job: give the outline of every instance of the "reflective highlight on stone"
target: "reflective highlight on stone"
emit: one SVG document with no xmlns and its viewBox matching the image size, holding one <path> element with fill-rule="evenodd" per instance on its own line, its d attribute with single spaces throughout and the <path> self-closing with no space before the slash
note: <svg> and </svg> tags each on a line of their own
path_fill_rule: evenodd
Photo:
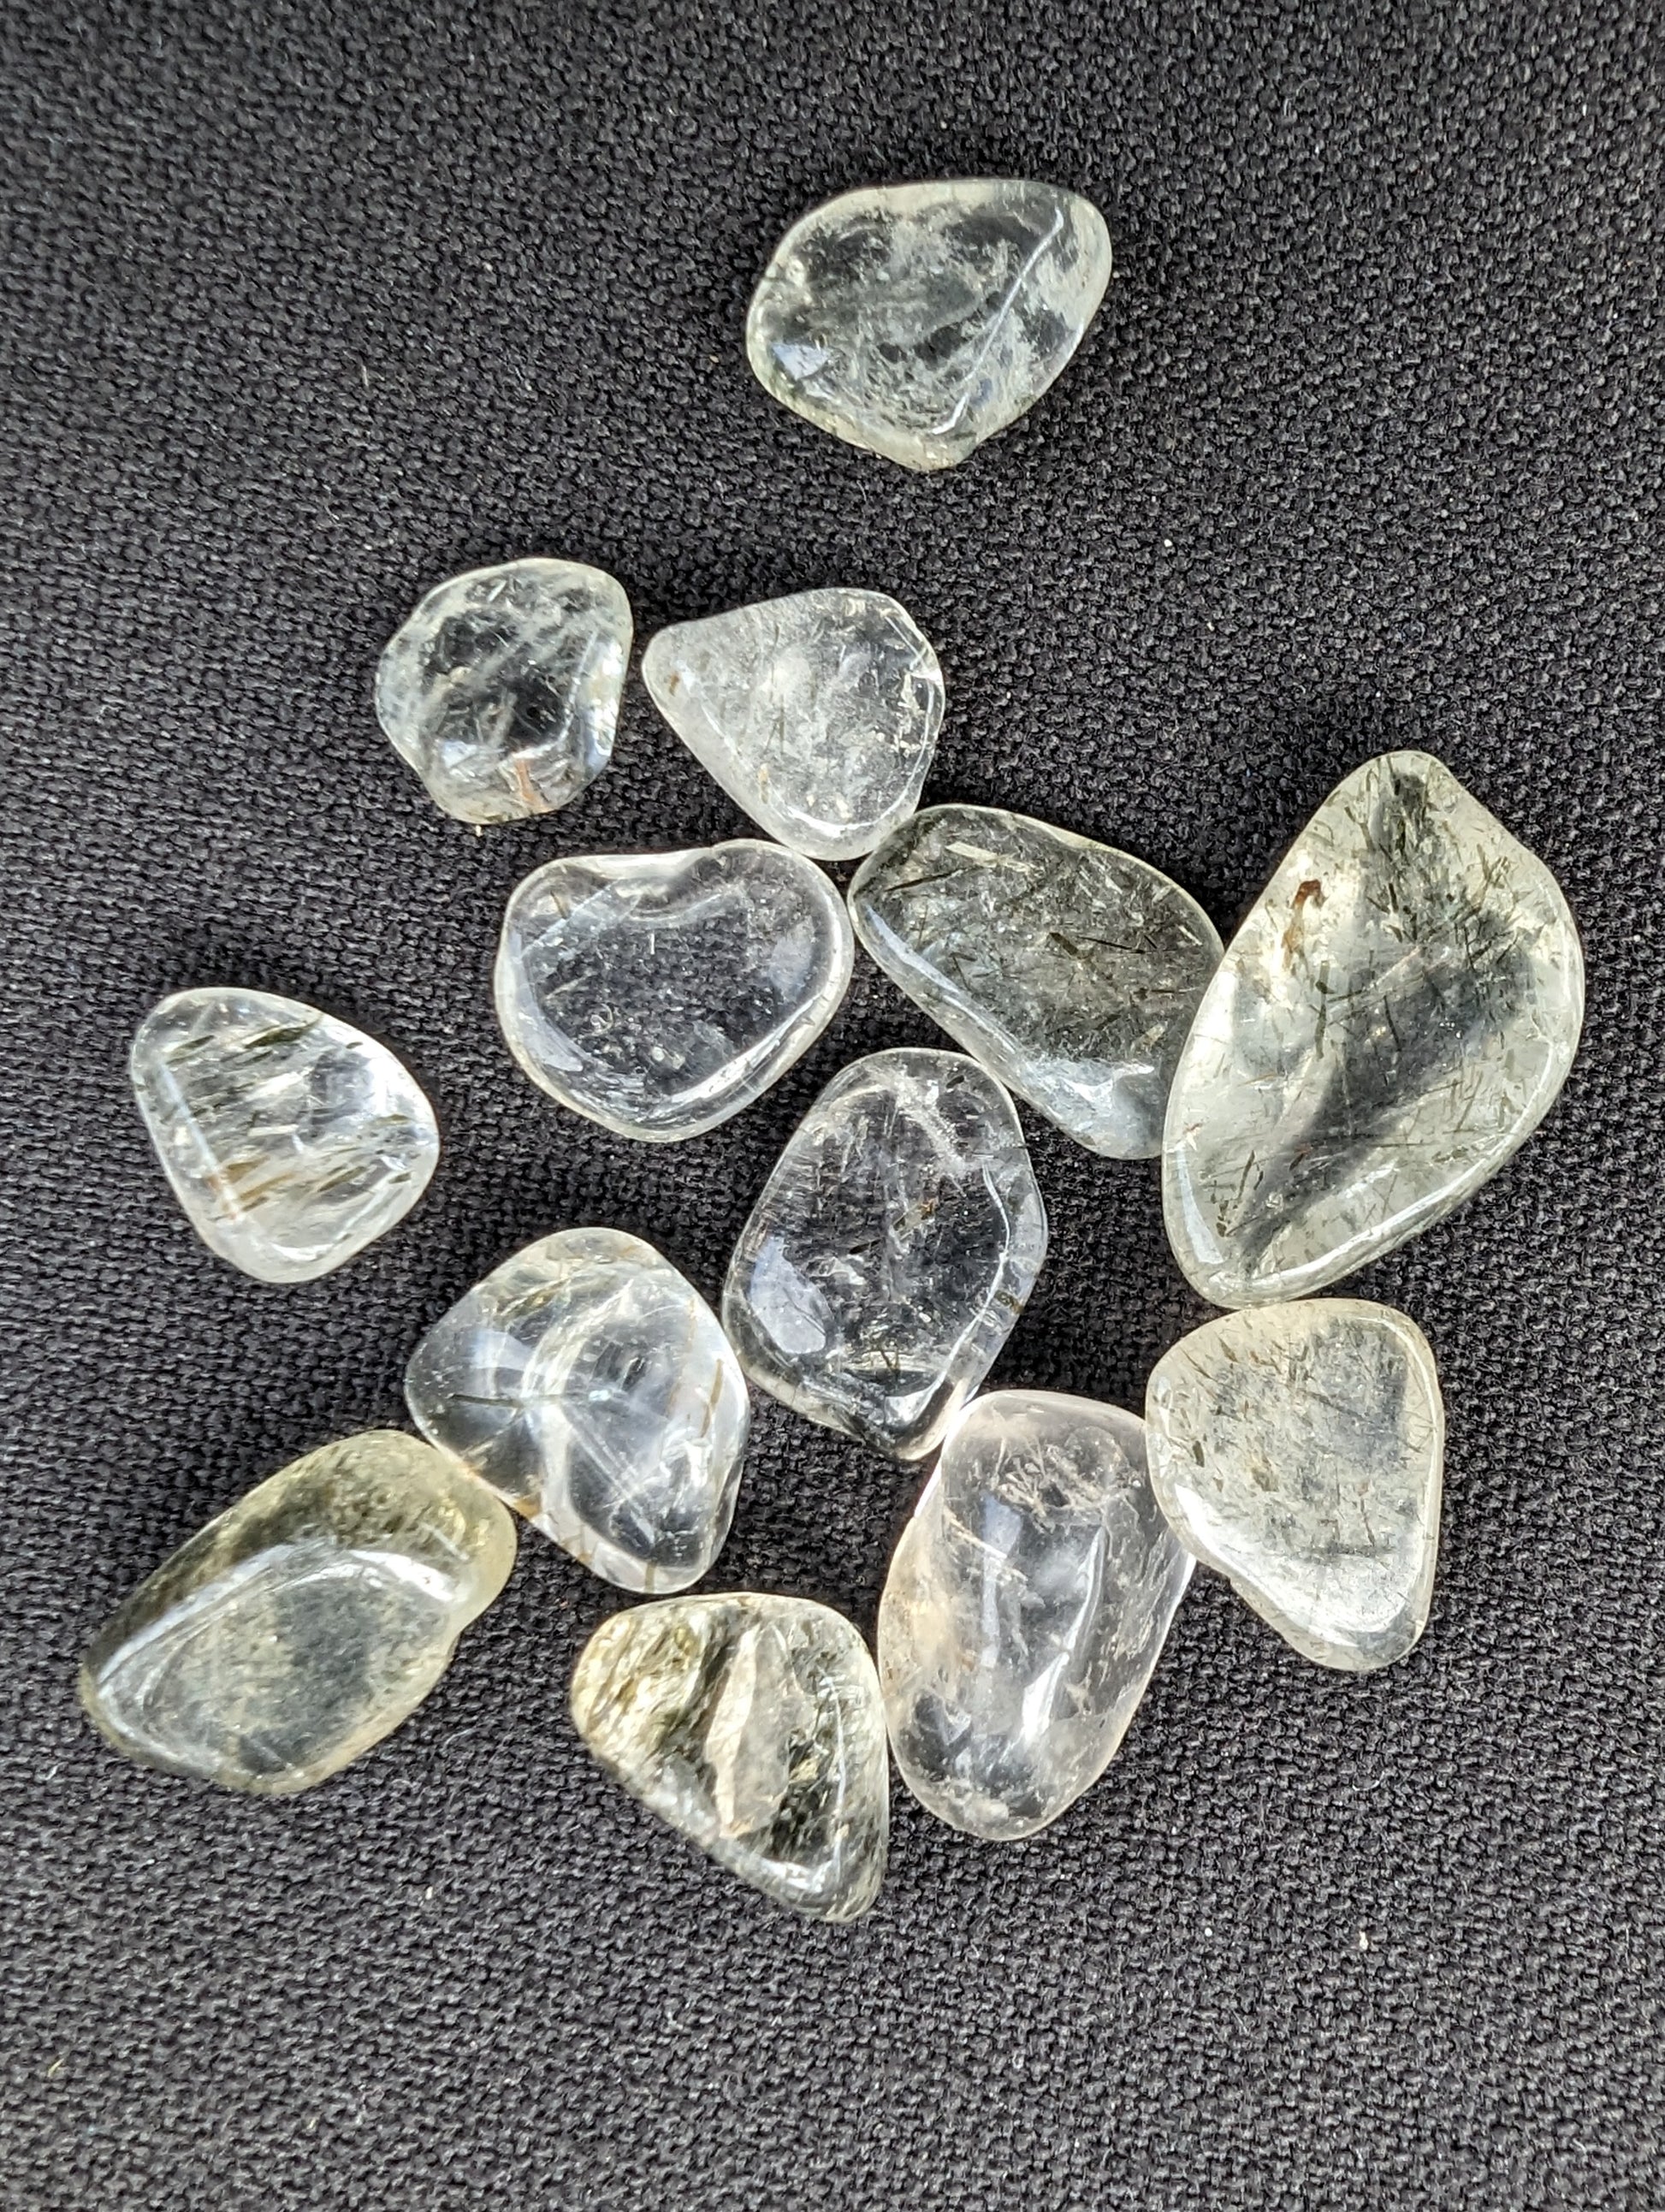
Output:
<svg viewBox="0 0 1665 2212">
<path fill-rule="evenodd" d="M 444 811 L 468 823 L 501 823 L 560 809 L 579 795 L 610 760 L 632 633 L 630 609 L 623 587 L 604 571 L 565 560 L 528 558 L 463 574 L 431 590 L 385 648 L 375 682 L 377 717 L 394 747 Z"/>
<path fill-rule="evenodd" d="M 1045 1256 L 1046 1217 L 1015 1112 L 1003 1089 L 975 1063 L 953 1053 L 899 1049 L 856 1060 L 827 1085 L 788 1143 L 741 1234 L 728 1273 L 722 1308 L 726 1328 L 750 1379 L 805 1416 L 905 1461 L 931 1451 L 987 1371 L 1026 1301 Z"/>
<path fill-rule="evenodd" d="M 514 1056 L 532 1079 L 563 1103 L 622 1134 L 656 1142 L 687 1139 L 718 1125 L 750 1103 L 816 1041 L 837 1008 L 849 981 L 854 945 L 842 901 L 822 872 L 799 855 L 763 841 L 742 840 L 670 854 L 602 855 L 554 860 L 526 877 L 508 902 L 495 984 L 499 1019 Z"/>
<path fill-rule="evenodd" d="M 437 1161 L 440 1143 L 433 1111 L 410 1074 L 386 1048 L 347 1024 L 289 998 L 255 990 L 213 988 L 184 991 L 162 1000 L 142 1022 L 131 1051 L 130 1074 L 140 1111 L 168 1180 L 193 1226 L 213 1251 L 255 1279 L 273 1283 L 306 1282 L 337 1267 L 401 1219 L 423 1194 Z"/>
<path fill-rule="evenodd" d="M 397 1431 L 359 1434 L 295 1460 L 201 1529 L 120 1605 L 93 1641 L 80 1673 L 81 1699 L 94 1723 L 115 1747 L 138 1763 L 264 1796 L 292 1794 L 325 1779 L 391 1732 L 419 1705 L 446 1669 L 459 1633 L 495 1599 L 514 1564 L 513 1519 L 482 1483 L 429 1445 Z"/>
<path fill-rule="evenodd" d="M 1346 1671 L 1373 1671 L 1405 1656 L 1421 1637 L 1428 1614 L 1437 1549 L 1443 1442 L 1443 1409 L 1432 1353 L 1420 1332 L 1403 1313 L 1361 1301 L 1320 1299 L 1231 1314 L 1188 1335 L 1156 1365 L 1147 1389 L 1147 1437 L 1153 1491 L 1181 1540 L 1205 1564 L 1226 1575 L 1246 1601 L 1304 1657 Z"/>
<path fill-rule="evenodd" d="M 662 715 L 732 799 L 775 838 L 810 857 L 835 861 L 862 854 L 913 811 L 933 756 L 943 713 L 944 689 L 935 652 L 902 607 L 881 592 L 833 588 L 812 591 L 665 629 L 651 640 L 641 663 L 644 682 Z"/>
<path fill-rule="evenodd" d="M 728 1535 L 746 1443 L 750 1407 L 741 1369 L 711 1310 L 690 1283 L 647 1243 L 611 1229 L 580 1227 L 538 1240 L 492 1272 L 424 1334 L 408 1363 L 405 1393 L 417 1425 L 433 1442 L 457 1454 L 502 1498 L 587 1567 L 628 1590 L 653 1592 L 684 1589 L 708 1569 Z"/>
<path fill-rule="evenodd" d="M 830 1609 L 802 1599 L 744 1593 L 668 1600 L 615 1614 L 596 1631 L 579 1658 L 570 1695 L 574 1722 L 594 1756 L 634 1796 L 732 1874 L 777 1902 L 830 1922 L 850 1922 L 872 1906 L 884 1877 L 888 1838 L 888 1776 L 883 1716 L 872 1662 L 854 1626 Z"/>
<path fill-rule="evenodd" d="M 771 396 L 835 435 L 919 471 L 950 467 L 1024 413 L 1063 370 L 1101 302 L 1111 272 L 1110 241 L 1099 211 L 1083 198 L 1043 182 L 975 178 L 870 188 L 848 192 L 805 215 L 781 239 L 752 298 L 746 342 L 752 370 Z"/>
<path fill-rule="evenodd" d="M 1146 1475 L 1143 1423 L 1117 1408 L 1073 1397 L 1014 1389 L 974 1400 L 953 1429 L 892 1559 L 878 1620 L 878 1669 L 892 1748 L 910 1790 L 948 1825 L 992 1841 L 1027 1837 L 1056 1819 L 1109 1765 L 1140 1702 L 1193 1568 L 1158 1507 Z"/>
<path fill-rule="evenodd" d="M 1308 823 L 1232 942 L 1203 1000 L 1170 1091 L 1164 1146 L 1164 1200 L 1169 1234 L 1184 1273 L 1205 1298 L 1231 1307 L 1321 1290 L 1438 1220 L 1495 1172 L 1531 1133 L 1557 1096 L 1575 1054 L 1583 1014 L 1583 958 L 1571 916 L 1550 872 L 1429 755 L 1401 751 L 1369 761 L 1340 784 Z"/>
<path fill-rule="evenodd" d="M 1167 877 L 1131 855 L 1006 810 L 952 804 L 927 810 L 898 827 L 859 871 L 848 894 L 856 934 L 879 965 L 910 998 L 1012 1090 L 1091 1150 L 1119 1158 L 1146 1158 L 1159 1152 L 1169 1083 L 1203 990 L 1220 957 L 1220 939 L 1201 908 Z"/>
</svg>

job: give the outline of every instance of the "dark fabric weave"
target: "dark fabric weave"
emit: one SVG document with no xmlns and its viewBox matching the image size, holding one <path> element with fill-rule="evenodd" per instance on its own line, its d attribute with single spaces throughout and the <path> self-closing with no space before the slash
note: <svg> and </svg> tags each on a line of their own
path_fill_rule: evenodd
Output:
<svg viewBox="0 0 1665 2212">
<path fill-rule="evenodd" d="M 1665 45 L 1656 0 L 1153 0 L 1151 5 L 391 5 L 391 0 L 18 0 L 3 15 L 3 356 L 5 995 L 3 1604 L 0 1604 L 0 2202 L 36 2212 L 559 2207 L 559 2212 L 1657 2205 L 1662 2130 L 1662 1054 L 1661 785 Z M 997 1850 L 951 1834 L 897 1795 L 892 1879 L 867 1922 L 831 1931 L 776 1913 L 679 1845 L 589 1766 L 563 1710 L 574 1654 L 618 1596 L 531 1534 L 507 1592 L 412 1723 L 314 1796 L 258 1805 L 125 1767 L 78 1718 L 74 1662 L 112 1601 L 211 1512 L 295 1454 L 401 1413 L 401 1363 L 420 1329 L 483 1270 L 538 1232 L 598 1220 L 648 1236 L 712 1294 L 751 1195 L 814 1091 L 855 1053 L 934 1034 L 866 964 L 820 1046 L 750 1113 L 685 1146 L 635 1147 L 555 1109 L 515 1073 L 490 1018 L 489 965 L 509 887 L 555 853 L 708 841 L 743 825 L 630 683 L 613 769 L 559 817 L 480 836 L 441 817 L 375 728 L 368 693 L 378 647 L 423 587 L 462 567 L 537 550 L 595 561 L 625 582 L 642 637 L 667 620 L 829 581 L 893 591 L 939 646 L 951 703 L 930 795 L 1012 804 L 1157 860 L 1231 924 L 1309 809 L 1352 763 L 1395 743 L 1432 748 L 1559 872 L 1588 940 L 1590 1014 L 1580 1065 L 1543 1133 L 1474 1203 L 1355 1285 L 1411 1311 L 1437 1349 L 1452 1429 L 1442 1564 L 1430 1632 L 1407 1664 L 1359 1681 L 1303 1665 L 1213 1579 L 1199 1577 L 1127 1747 L 1106 1779 L 1042 1838 Z M 773 239 L 808 204 L 860 181 L 969 172 L 1039 175 L 1085 190 L 1107 213 L 1119 273 L 1077 361 L 1032 415 L 954 473 L 921 480 L 831 441 L 766 401 L 743 359 L 744 305 Z M 428 1200 L 367 1255 L 309 1287 L 266 1290 L 212 1260 L 169 1199 L 125 1088 L 130 1032 L 165 989 L 235 979 L 312 999 L 386 1039 L 436 1101 L 447 1151 Z M 1152 1359 L 1201 1314 L 1166 1255 L 1153 1171 L 1094 1159 L 1030 1118 L 1053 1255 L 996 1376 L 1138 1404 Z M 813 1593 L 871 1624 L 909 1479 L 765 1404 L 720 1583 Z"/>
</svg>

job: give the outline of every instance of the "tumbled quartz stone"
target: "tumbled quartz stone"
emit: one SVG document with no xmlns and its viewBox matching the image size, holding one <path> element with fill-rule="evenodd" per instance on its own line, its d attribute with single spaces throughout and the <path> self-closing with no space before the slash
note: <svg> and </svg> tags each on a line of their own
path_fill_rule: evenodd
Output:
<svg viewBox="0 0 1665 2212">
<path fill-rule="evenodd" d="M 1127 854 L 1006 810 L 952 804 L 927 810 L 897 828 L 864 864 L 849 888 L 849 906 L 858 938 L 900 988 L 1009 1087 L 1091 1151 L 1123 1159 L 1159 1153 L 1168 1086 L 1200 995 L 1220 957 L 1220 939 L 1199 905 L 1159 871 Z"/>
<path fill-rule="evenodd" d="M 1532 1133 L 1557 1096 L 1575 1054 L 1583 1016 L 1583 957 L 1568 906 L 1551 874 L 1432 757 L 1405 750 L 1370 760 L 1342 782 L 1310 819 L 1233 940 L 1203 999 L 1170 1091 L 1164 1142 L 1164 1200 L 1169 1236 L 1183 1271 L 1205 1298 L 1227 1307 L 1279 1300 L 1318 1290 L 1389 1251 L 1443 1217 L 1495 1172 Z"/>
<path fill-rule="evenodd" d="M 118 1749 L 141 1764 L 263 1796 L 292 1794 L 325 1779 L 391 1732 L 419 1705 L 445 1671 L 459 1633 L 495 1600 L 514 1563 L 513 1518 L 481 1482 L 432 1446 L 398 1431 L 365 1432 L 313 1451 L 263 1482 L 193 1536 L 120 1605 L 91 1644 L 80 1674 L 81 1699 L 96 1727 Z"/>
<path fill-rule="evenodd" d="M 854 945 L 842 901 L 820 869 L 778 845 L 742 839 L 714 847 L 664 854 L 594 856 L 554 860 L 528 876 L 510 898 L 495 978 L 498 1018 L 513 1054 L 530 1078 L 562 1103 L 621 1134 L 651 1141 L 681 1140 L 712 1128 L 749 1105 L 817 1040 L 837 1008 L 849 981 Z"/>
<path fill-rule="evenodd" d="M 974 1400 L 954 1427 L 894 1555 L 878 1612 L 878 1664 L 891 1746 L 913 1795 L 948 1825 L 991 1841 L 1024 1838 L 1051 1823 L 1103 1772 L 1118 1748 L 1146 1687 L 1193 1568 L 1158 1507 L 1147 1478 L 1142 1422 L 1120 1409 L 1071 1396 L 1010 1389 Z"/>
<path fill-rule="evenodd" d="M 632 1592 L 684 1589 L 708 1569 L 729 1533 L 747 1438 L 750 1406 L 740 1367 L 710 1308 L 679 1272 L 643 1240 L 609 1228 L 574 1228 L 532 1243 L 486 1277 L 422 1337 L 406 1368 L 406 1395 L 417 1425 L 433 1442 L 453 1452 L 510 1504 L 588 1568 Z"/>
<path fill-rule="evenodd" d="M 528 558 L 460 574 L 430 591 L 385 648 L 377 672 L 375 708 L 387 738 L 445 812 L 470 823 L 501 823 L 560 809 L 577 796 L 609 763 L 633 629 L 628 599 L 618 582 L 601 570 L 562 559 Z"/>
<path fill-rule="evenodd" d="M 935 748 L 945 703 L 942 676 L 933 648 L 898 602 L 877 591 L 828 587 L 667 628 L 650 641 L 641 664 L 646 686 L 665 719 L 734 801 L 780 842 L 812 858 L 836 861 L 864 854 L 915 808 Z"/>
<path fill-rule="evenodd" d="M 346 1023 L 288 998 L 250 989 L 212 988 L 187 990 L 165 999 L 143 1021 L 131 1050 L 130 1073 L 137 1103 L 170 1184 L 194 1227 L 215 1253 L 261 1281 L 289 1284 L 313 1279 L 337 1267 L 401 1219 L 422 1195 L 438 1160 L 439 1138 L 432 1109 L 411 1077 L 387 1048 Z"/>
<path fill-rule="evenodd" d="M 872 1661 L 853 1625 L 829 1608 L 803 1599 L 744 1593 L 670 1599 L 617 1613 L 600 1626 L 580 1656 L 570 1692 L 573 1719 L 593 1755 L 629 1792 L 732 1874 L 781 1905 L 829 1922 L 850 1922 L 871 1908 L 884 1879 L 888 1840 L 889 1785 L 883 1715 Z"/>
<path fill-rule="evenodd" d="M 1421 1637 L 1428 1614 L 1437 1550 L 1444 1423 L 1433 1355 L 1421 1333 L 1403 1313 L 1359 1300 L 1319 1299 L 1232 1313 L 1188 1335 L 1158 1363 L 1148 1384 L 1146 1413 L 1152 1486 L 1181 1540 L 1206 1565 L 1227 1576 L 1249 1605 L 1305 1657 L 1343 1671 L 1370 1672 L 1404 1656 Z"/>
<path fill-rule="evenodd" d="M 750 306 L 746 343 L 752 370 L 772 397 L 839 438 L 922 471 L 950 467 L 1023 415 L 1062 372 L 1100 304 L 1110 276 L 1111 250 L 1103 216 L 1085 198 L 1049 185 L 1013 179 L 947 179 L 850 191 L 814 210 L 790 228 L 775 251 Z"/>
<path fill-rule="evenodd" d="M 980 1066 L 955 1053 L 906 1049 L 878 1053 L 848 1066 L 823 1091 L 787 1146 L 740 1236 L 728 1272 L 722 1307 L 725 1327 L 750 1379 L 798 1412 L 904 1461 L 933 1450 L 960 1407 L 979 1386 L 1022 1310 L 1045 1258 L 1046 1216 L 1014 1109 L 1006 1092 Z"/>
</svg>

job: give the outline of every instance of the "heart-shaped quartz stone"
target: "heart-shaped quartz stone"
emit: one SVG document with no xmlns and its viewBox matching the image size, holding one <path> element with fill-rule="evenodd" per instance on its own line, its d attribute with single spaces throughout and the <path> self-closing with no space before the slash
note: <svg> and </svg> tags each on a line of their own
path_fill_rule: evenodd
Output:
<svg viewBox="0 0 1665 2212">
<path fill-rule="evenodd" d="M 800 855 L 761 841 L 743 841 L 666 854 L 593 856 L 556 860 L 532 872 L 512 895 L 504 923 L 495 980 L 498 1015 L 511 1050 L 532 1079 L 561 1102 L 621 1134 L 658 1142 L 686 1139 L 714 1127 L 750 1103 L 816 1041 L 838 1006 L 848 982 L 854 946 L 842 902 L 823 873 Z"/>
</svg>

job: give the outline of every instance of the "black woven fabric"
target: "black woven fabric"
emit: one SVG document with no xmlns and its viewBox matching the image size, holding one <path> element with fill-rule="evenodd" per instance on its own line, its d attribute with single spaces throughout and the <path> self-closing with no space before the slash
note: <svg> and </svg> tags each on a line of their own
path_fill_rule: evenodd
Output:
<svg viewBox="0 0 1665 2212">
<path fill-rule="evenodd" d="M 1656 2205 L 1662 2199 L 1661 1267 L 1661 784 L 1665 47 L 1655 0 L 1155 0 L 1155 5 L 770 6 L 19 2 L 5 16 L 4 707 L 10 985 L 1 1005 L 15 1136 L 3 1185 L 5 1419 L 0 2201 L 35 2212 L 537 2207 L 574 2212 Z M 1356 1285 L 1414 1314 L 1438 1352 L 1452 1430 L 1434 1619 L 1409 1662 L 1361 1681 L 1303 1664 L 1212 1577 L 1199 1577 L 1128 1743 L 1107 1778 L 1042 1838 L 997 1850 L 952 1835 L 898 1795 L 891 1881 L 856 1929 L 803 1925 L 724 1880 L 590 1768 L 563 1711 L 574 1654 L 618 1596 L 530 1534 L 510 1587 L 416 1718 L 344 1776 L 296 1802 L 258 1805 L 125 1767 L 77 1717 L 74 1662 L 111 1603 L 207 1516 L 295 1454 L 401 1413 L 401 1363 L 423 1325 L 532 1235 L 597 1220 L 648 1236 L 712 1294 L 751 1195 L 814 1091 L 854 1053 L 933 1034 L 866 963 L 821 1045 L 750 1113 L 688 1146 L 636 1147 L 556 1109 L 513 1069 L 489 1013 L 489 965 L 509 887 L 554 853 L 709 840 L 741 823 L 630 684 L 613 769 L 561 817 L 479 836 L 440 817 L 378 732 L 368 701 L 375 653 L 422 588 L 463 567 L 535 550 L 597 562 L 626 583 L 640 629 L 792 588 L 852 580 L 895 592 L 939 646 L 951 703 L 930 795 L 1010 803 L 1152 858 L 1231 923 L 1307 811 L 1362 757 L 1401 742 L 1436 750 L 1562 877 L 1587 938 L 1591 1010 L 1580 1065 L 1543 1133 L 1474 1203 Z M 1036 174 L 1084 189 L 1108 215 L 1119 274 L 1077 361 L 1033 415 L 953 473 L 920 480 L 821 436 L 762 396 L 742 354 L 744 304 L 773 239 L 804 206 L 856 182 L 961 172 Z M 125 1088 L 130 1032 L 165 989 L 233 979 L 300 994 L 387 1039 L 431 1091 L 447 1147 L 430 1197 L 395 1233 L 321 1283 L 265 1290 L 210 1258 L 165 1190 Z M 1090 1158 L 1030 1118 L 1053 1255 L 996 1375 L 1138 1404 L 1153 1358 L 1201 1314 L 1167 1257 L 1153 1172 Z M 872 1618 L 910 1480 L 765 1404 L 720 1583 L 804 1591 Z"/>
</svg>

